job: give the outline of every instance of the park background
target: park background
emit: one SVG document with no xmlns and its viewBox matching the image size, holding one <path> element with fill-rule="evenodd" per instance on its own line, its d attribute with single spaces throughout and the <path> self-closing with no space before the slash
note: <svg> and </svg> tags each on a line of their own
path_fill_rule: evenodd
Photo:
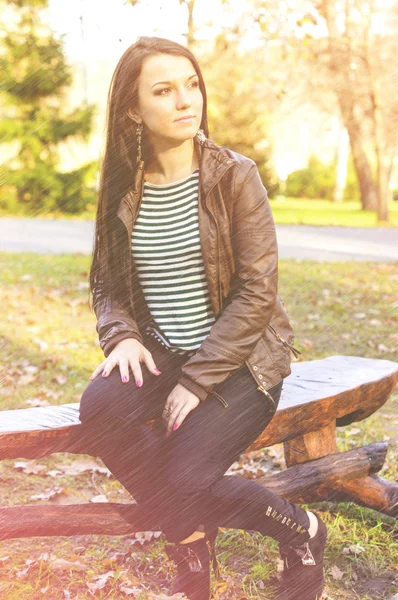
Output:
<svg viewBox="0 0 398 600">
<path fill-rule="evenodd" d="M 275 3 L 264 0 L 104 0 L 100 3 L 89 0 L 1 0 L 0 5 L 1 36 L 0 103 L 0 218 L 91 220 L 95 217 L 99 164 L 104 145 L 106 99 L 111 76 L 121 54 L 140 34 L 167 37 L 189 46 L 200 60 L 208 90 L 210 138 L 255 160 L 268 191 L 276 224 L 305 224 L 394 229 L 398 224 L 398 157 L 397 48 L 398 3 L 394 0 L 288 0 Z M 3 327 L 0 332 L 0 397 L 2 409 L 78 402 L 91 372 L 102 359 L 87 299 L 90 257 L 75 253 L 62 255 L 0 252 Z M 397 360 L 397 262 L 321 262 L 314 260 L 280 260 L 280 290 L 305 361 L 339 353 Z M 162 538 L 139 536 L 85 536 L 16 540 L 0 543 L 0 592 L 5 599 L 118 598 L 165 598 L 172 581 L 171 565 L 166 562 Z M 327 599 L 332 600 L 387 600 L 398 591 L 398 547 L 396 522 L 391 518 L 352 504 L 325 502 L 314 505 L 330 527 L 330 543 L 326 557 Z M 98 460 L 58 454 L 38 461 L 2 461 L 1 504 L 132 501 L 127 493 Z M 220 537 L 218 548 L 226 584 L 214 590 L 216 598 L 272 600 L 277 576 L 277 551 L 273 541 L 253 533 L 227 530 Z M 398 474 L 398 399 L 395 393 L 379 413 L 351 428 L 339 428 L 338 444 L 341 451 L 383 439 L 391 445 L 381 475 L 396 481 Z M 282 448 L 276 446 L 244 458 L 232 471 L 249 477 L 284 466 Z"/>
</svg>

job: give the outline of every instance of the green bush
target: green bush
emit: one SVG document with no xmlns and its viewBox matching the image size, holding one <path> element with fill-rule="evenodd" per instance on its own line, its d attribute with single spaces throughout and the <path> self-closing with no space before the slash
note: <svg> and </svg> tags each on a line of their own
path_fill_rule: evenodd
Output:
<svg viewBox="0 0 398 600">
<path fill-rule="evenodd" d="M 71 172 L 63 173 L 50 168 L 43 161 L 37 161 L 33 169 L 21 169 L 15 170 L 3 168 L 4 185 L 0 185 L 0 212 L 30 215 L 58 211 L 70 214 L 77 214 L 82 212 L 86 209 L 87 205 L 95 202 L 94 178 L 97 167 L 97 162 L 89 163 Z"/>
<path fill-rule="evenodd" d="M 311 156 L 308 163 L 308 166 L 290 173 L 286 181 L 285 194 L 292 197 L 303 198 L 333 200 L 333 196 L 336 176 L 336 168 L 334 164 L 324 164 L 316 156 Z M 359 200 L 359 190 L 355 171 L 351 157 L 348 164 L 348 170 L 346 186 L 344 194 L 344 200 Z"/>
<path fill-rule="evenodd" d="M 307 167 L 295 171 L 289 174 L 286 181 L 286 195 L 301 198 L 319 198 L 332 200 L 335 178 L 335 167 L 323 164 L 316 156 L 311 156 Z"/>
</svg>

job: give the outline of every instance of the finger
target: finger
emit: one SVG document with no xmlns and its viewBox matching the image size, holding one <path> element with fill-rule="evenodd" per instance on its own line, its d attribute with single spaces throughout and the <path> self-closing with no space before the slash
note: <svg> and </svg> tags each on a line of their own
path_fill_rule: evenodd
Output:
<svg viewBox="0 0 398 600">
<path fill-rule="evenodd" d="M 92 380 L 100 373 L 101 373 L 104 368 L 106 361 L 104 361 L 99 365 L 98 365 L 96 369 L 94 371 L 90 377 L 90 380 Z"/>
<path fill-rule="evenodd" d="M 190 409 L 185 405 L 181 410 L 176 412 L 171 415 L 171 418 L 169 422 L 170 430 L 171 431 L 176 431 L 181 425 L 189 413 L 191 409 Z"/>
<path fill-rule="evenodd" d="M 125 358 L 120 358 L 119 360 L 119 364 L 120 376 L 123 382 L 125 383 L 129 381 L 129 363 L 127 359 Z"/>
<path fill-rule="evenodd" d="M 144 360 L 147 367 L 149 371 L 157 376 L 161 374 L 161 371 L 157 368 L 152 356 L 152 355 L 147 349 L 144 353 Z"/>
<path fill-rule="evenodd" d="M 143 384 L 143 379 L 141 367 L 139 362 L 137 361 L 130 361 L 130 364 L 134 379 L 137 386 L 137 387 L 141 387 Z"/>
<path fill-rule="evenodd" d="M 105 377 L 109 376 L 109 375 L 115 366 L 116 365 L 116 361 L 112 359 L 108 360 L 107 360 L 104 366 L 104 369 L 102 373 L 102 376 Z"/>
<path fill-rule="evenodd" d="M 172 430 L 172 426 L 177 415 L 179 411 L 178 406 L 174 407 L 166 404 L 163 411 L 162 416 L 164 427 L 166 428 L 167 432 L 171 432 Z"/>
</svg>

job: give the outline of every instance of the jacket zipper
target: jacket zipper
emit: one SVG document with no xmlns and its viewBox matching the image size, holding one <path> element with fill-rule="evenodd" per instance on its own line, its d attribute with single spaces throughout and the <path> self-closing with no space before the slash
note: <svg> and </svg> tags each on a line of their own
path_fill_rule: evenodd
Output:
<svg viewBox="0 0 398 600">
<path fill-rule="evenodd" d="M 273 326 L 269 324 L 268 327 L 276 338 L 282 342 L 285 346 L 289 347 L 292 352 L 297 359 L 299 355 L 303 355 L 300 351 L 295 348 L 285 340 L 280 335 L 273 327 Z"/>
<path fill-rule="evenodd" d="M 213 391 L 212 394 L 218 398 L 223 405 L 225 409 L 226 408 L 228 407 L 228 404 L 222 396 L 217 393 L 218 392 Z"/>
<path fill-rule="evenodd" d="M 208 211 L 212 217 L 214 221 L 216 229 L 217 239 L 217 268 L 216 272 L 217 276 L 217 289 L 218 299 L 219 311 L 221 311 L 222 305 L 221 282 L 220 277 L 220 239 L 218 223 L 216 218 L 212 211 L 208 205 L 208 198 L 210 194 L 214 187 L 218 186 L 221 179 L 230 168 L 232 168 L 233 164 L 230 164 L 226 170 L 223 173 L 219 180 L 213 186 L 208 192 L 205 201 L 205 205 Z"/>
<path fill-rule="evenodd" d="M 275 407 L 275 403 L 273 398 L 269 393 L 263 386 L 258 386 L 257 389 L 258 390 L 262 392 L 264 394 L 271 400 Z"/>
</svg>

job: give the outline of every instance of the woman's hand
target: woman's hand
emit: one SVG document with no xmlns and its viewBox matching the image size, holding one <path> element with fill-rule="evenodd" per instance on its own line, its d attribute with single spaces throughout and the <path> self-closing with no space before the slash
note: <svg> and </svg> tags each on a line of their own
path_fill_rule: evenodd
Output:
<svg viewBox="0 0 398 600">
<path fill-rule="evenodd" d="M 168 433 L 176 429 L 181 425 L 188 414 L 200 404 L 200 399 L 194 394 L 180 384 L 177 384 L 170 393 L 166 401 L 162 416 L 166 428 Z"/>
<path fill-rule="evenodd" d="M 118 343 L 109 355 L 94 371 L 90 378 L 92 381 L 101 371 L 103 377 L 107 377 L 116 365 L 119 365 L 120 375 L 123 382 L 129 382 L 129 367 L 130 365 L 137 387 L 141 387 L 143 383 L 143 377 L 140 363 L 144 361 L 149 371 L 155 375 L 160 375 L 161 373 L 157 368 L 153 360 L 151 353 L 135 338 L 126 338 Z"/>
</svg>

